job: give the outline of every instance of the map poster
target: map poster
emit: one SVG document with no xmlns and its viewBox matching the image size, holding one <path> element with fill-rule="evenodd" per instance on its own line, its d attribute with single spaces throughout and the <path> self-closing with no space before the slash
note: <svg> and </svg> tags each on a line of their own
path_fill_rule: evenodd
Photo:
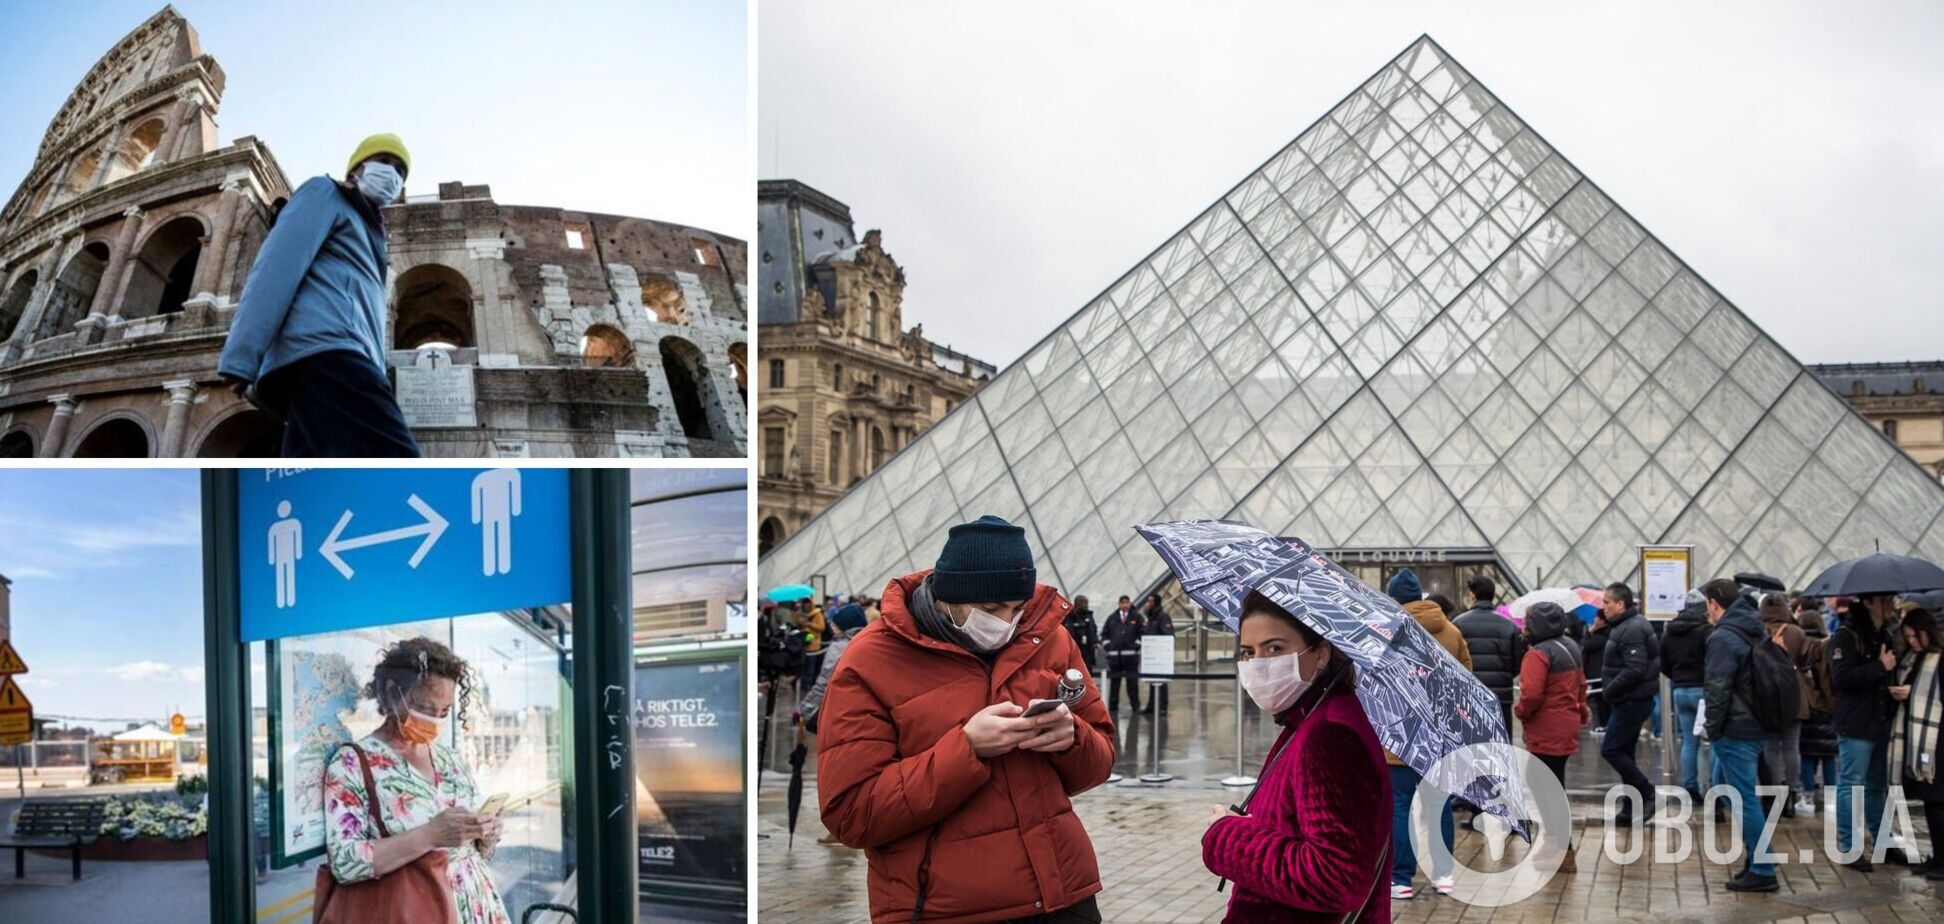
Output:
<svg viewBox="0 0 1944 924">
<path fill-rule="evenodd" d="M 338 744 L 359 740 L 382 724 L 374 703 L 362 696 L 381 650 L 390 644 L 421 635 L 451 644 L 451 620 L 426 621 L 283 639 L 266 647 L 268 733 L 271 738 L 269 769 L 269 820 L 273 867 L 284 868 L 322 854 L 324 846 L 322 775 L 330 753 Z"/>
<path fill-rule="evenodd" d="M 637 664 L 633 707 L 639 870 L 643 894 L 652 894 L 659 888 L 742 892 L 745 878 L 744 681 L 740 655 L 724 659 L 668 661 Z"/>
<path fill-rule="evenodd" d="M 1689 565 L 1690 549 L 1686 547 L 1657 548 L 1644 546 L 1641 551 L 1643 592 L 1642 597 L 1642 613 L 1650 618 L 1673 618 L 1682 609 L 1689 586 Z"/>
</svg>

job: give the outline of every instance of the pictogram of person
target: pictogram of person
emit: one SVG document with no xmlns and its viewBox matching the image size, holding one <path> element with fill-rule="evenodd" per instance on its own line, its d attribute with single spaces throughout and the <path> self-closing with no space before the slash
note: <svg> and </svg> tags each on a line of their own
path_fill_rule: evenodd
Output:
<svg viewBox="0 0 1944 924">
<path fill-rule="evenodd" d="M 277 507 L 278 520 L 271 525 L 268 532 L 268 563 L 275 568 L 276 590 L 276 608 L 281 609 L 295 606 L 297 601 L 296 588 L 296 563 L 302 556 L 302 534 L 300 521 L 291 516 L 291 503 L 287 500 L 281 500 Z"/>
<path fill-rule="evenodd" d="M 474 479 L 471 488 L 471 522 L 481 526 L 482 554 L 482 573 L 488 576 L 510 573 L 513 566 L 511 543 L 511 520 L 521 514 L 520 475 L 518 469 L 497 469 L 483 472 Z"/>
</svg>

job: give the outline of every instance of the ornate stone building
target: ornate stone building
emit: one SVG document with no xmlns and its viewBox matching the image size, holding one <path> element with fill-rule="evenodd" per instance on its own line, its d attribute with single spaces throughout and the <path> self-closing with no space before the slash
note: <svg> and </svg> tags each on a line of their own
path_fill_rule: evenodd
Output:
<svg viewBox="0 0 1944 924">
<path fill-rule="evenodd" d="M 263 142 L 248 136 L 220 145 L 214 120 L 226 79 L 187 21 L 167 6 L 120 41 L 89 71 L 48 126 L 31 169 L 0 213 L 0 456 L 227 456 L 275 454 L 279 425 L 223 388 L 214 370 L 254 256 L 292 185 Z M 428 456 L 740 456 L 746 453 L 746 249 L 743 241 L 680 225 L 605 214 L 497 204 L 486 187 L 452 182 L 388 208 L 392 357 L 402 404 Z M 361 130 L 346 129 L 348 151 Z"/>
<path fill-rule="evenodd" d="M 1944 361 L 1841 364 L 1810 365 L 1808 369 L 1914 460 L 1944 480 Z"/>
<path fill-rule="evenodd" d="M 925 339 L 921 325 L 903 327 L 904 271 L 882 247 L 880 232 L 871 230 L 858 240 L 846 205 L 798 181 L 778 180 L 759 183 L 758 316 L 762 339 L 759 375 L 763 376 L 758 411 L 760 547 L 765 553 L 959 404 L 996 373 L 996 367 Z"/>
</svg>

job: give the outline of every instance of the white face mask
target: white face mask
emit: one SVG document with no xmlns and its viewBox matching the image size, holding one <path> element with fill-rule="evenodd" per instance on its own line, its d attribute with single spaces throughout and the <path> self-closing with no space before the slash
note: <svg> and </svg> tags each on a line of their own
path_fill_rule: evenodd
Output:
<svg viewBox="0 0 1944 924">
<path fill-rule="evenodd" d="M 967 618 L 959 627 L 978 648 L 985 651 L 997 650 L 1010 641 L 1019 621 L 1019 616 L 1009 622 L 974 605 L 969 605 Z"/>
<path fill-rule="evenodd" d="M 361 193 L 380 208 L 390 204 L 396 200 L 403 187 L 403 179 L 395 168 L 388 164 L 377 161 L 367 161 L 361 167 L 360 174 L 357 180 L 357 186 Z"/>
<path fill-rule="evenodd" d="M 1276 715 L 1290 707 L 1312 683 L 1301 676 L 1300 655 L 1309 649 L 1300 651 L 1280 656 L 1253 658 L 1238 662 L 1237 669 L 1239 681 L 1257 706 L 1269 715 Z"/>
</svg>

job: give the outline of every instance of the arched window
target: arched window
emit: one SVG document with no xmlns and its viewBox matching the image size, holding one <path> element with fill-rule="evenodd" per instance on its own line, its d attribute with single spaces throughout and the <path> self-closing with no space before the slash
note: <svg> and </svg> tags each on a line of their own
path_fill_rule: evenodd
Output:
<svg viewBox="0 0 1944 924">
<path fill-rule="evenodd" d="M 35 454 L 35 450 L 33 438 L 26 430 L 15 430 L 0 437 L 0 458 L 32 458 Z"/>
<path fill-rule="evenodd" d="M 871 447 L 872 469 L 875 470 L 883 465 L 886 460 L 887 452 L 885 435 L 882 429 L 874 426 L 871 431 Z"/>
<path fill-rule="evenodd" d="M 34 288 L 38 281 L 38 271 L 28 270 L 19 277 L 0 299 L 0 342 L 5 342 L 12 334 L 23 317 Z"/>
<path fill-rule="evenodd" d="M 608 325 L 594 325 L 589 327 L 581 342 L 584 364 L 589 367 L 627 367 L 634 365 L 635 351 L 632 341 L 620 331 Z"/>
<path fill-rule="evenodd" d="M 152 166 L 165 130 L 164 122 L 160 118 L 147 121 L 128 134 L 111 161 L 106 178 L 106 182 L 113 182 Z"/>
<path fill-rule="evenodd" d="M 739 342 L 728 345 L 727 354 L 732 366 L 733 375 L 736 382 L 740 400 L 746 405 L 748 392 L 747 352 L 745 344 Z"/>
<path fill-rule="evenodd" d="M 209 432 L 195 452 L 196 457 L 209 458 L 273 458 L 280 455 L 282 436 L 282 424 L 263 412 L 250 409 L 235 414 L 225 419 Z"/>
<path fill-rule="evenodd" d="M 843 453 L 843 431 L 834 428 L 829 434 L 829 440 L 827 449 L 828 459 L 827 474 L 830 484 L 841 484 L 841 472 Z"/>
<path fill-rule="evenodd" d="M 842 363 L 835 363 L 833 369 L 832 382 L 833 388 L 841 394 L 844 389 L 844 367 Z"/>
<path fill-rule="evenodd" d="M 86 434 L 77 446 L 73 457 L 82 458 L 145 458 L 151 456 L 147 432 L 134 421 L 127 418 L 116 418 L 100 424 Z"/>
<path fill-rule="evenodd" d="M 100 166 L 100 151 L 89 151 L 72 164 L 61 184 L 60 199 L 70 199 L 87 192 L 92 188 L 95 176 Z"/>
<path fill-rule="evenodd" d="M 694 439 L 717 440 L 725 438 L 726 431 L 719 429 L 721 401 L 715 390 L 712 378 L 707 372 L 701 352 L 694 344 L 677 337 L 666 337 L 659 343 L 663 369 L 684 436 Z"/>
<path fill-rule="evenodd" d="M 659 322 L 669 324 L 686 324 L 687 320 L 684 295 L 678 283 L 669 277 L 651 275 L 641 280 L 642 301 Z"/>
<path fill-rule="evenodd" d="M 784 526 L 776 517 L 768 517 L 762 523 L 759 530 L 759 555 L 768 554 L 784 536 Z"/>
<path fill-rule="evenodd" d="M 868 297 L 868 308 L 866 318 L 866 328 L 864 332 L 867 338 L 875 340 L 879 338 L 880 308 L 879 295 L 875 292 L 869 292 Z"/>
<path fill-rule="evenodd" d="M 396 295 L 393 348 L 403 350 L 414 350 L 424 347 L 451 349 L 475 346 L 472 292 L 466 278 L 452 268 L 437 264 L 426 264 L 412 268 L 398 278 L 395 288 Z"/>
<path fill-rule="evenodd" d="M 191 289 L 199 260 L 204 229 L 200 221 L 193 216 L 183 215 L 169 221 L 149 236 L 137 255 L 125 289 L 121 294 L 120 317 L 131 319 L 181 312 L 185 301 L 192 295 Z"/>
<path fill-rule="evenodd" d="M 87 314 L 99 289 L 109 256 L 108 245 L 98 241 L 86 245 L 62 270 L 42 312 L 38 336 L 42 339 L 68 332 Z"/>
</svg>

